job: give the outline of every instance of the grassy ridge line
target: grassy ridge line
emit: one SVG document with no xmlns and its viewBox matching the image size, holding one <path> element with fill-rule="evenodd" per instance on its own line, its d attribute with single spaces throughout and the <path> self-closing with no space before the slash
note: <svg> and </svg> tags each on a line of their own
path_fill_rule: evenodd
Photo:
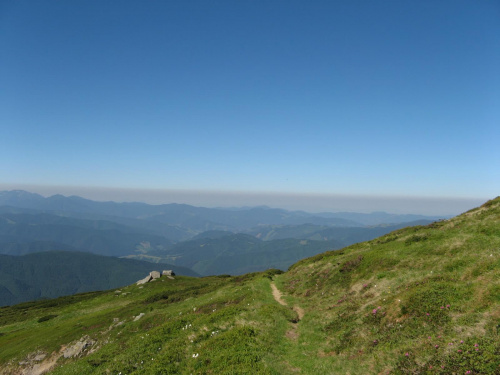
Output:
<svg viewBox="0 0 500 375">
<path fill-rule="evenodd" d="M 329 365 L 330 371 L 341 373 L 462 374 L 500 374 L 500 199 L 498 198 L 453 219 L 421 227 L 402 229 L 375 240 L 354 245 L 337 252 L 329 252 L 298 262 L 285 274 L 278 277 L 277 285 L 294 297 L 289 303 L 297 303 L 306 309 L 306 314 L 300 325 L 301 349 L 306 356 L 315 360 L 311 361 L 291 351 L 287 357 L 290 363 L 308 373 L 323 373 Z"/>
</svg>

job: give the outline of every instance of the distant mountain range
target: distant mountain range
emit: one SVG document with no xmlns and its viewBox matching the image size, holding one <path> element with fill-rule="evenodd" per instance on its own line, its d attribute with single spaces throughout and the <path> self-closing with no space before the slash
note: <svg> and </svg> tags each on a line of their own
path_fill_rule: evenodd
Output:
<svg viewBox="0 0 500 375">
<path fill-rule="evenodd" d="M 369 214 L 353 213 L 320 213 L 316 214 L 265 207 L 221 208 L 206 208 L 180 204 L 151 205 L 143 203 L 98 202 L 75 196 L 54 195 L 46 198 L 40 195 L 19 190 L 0 192 L 0 254 L 15 256 L 26 255 L 18 258 L 2 258 L 4 263 L 19 267 L 18 262 L 39 261 L 41 266 L 57 253 L 57 259 L 63 259 L 59 252 L 63 251 L 66 264 L 86 263 L 85 269 L 89 269 L 92 262 L 109 263 L 112 270 L 115 265 L 107 258 L 91 257 L 90 254 L 128 258 L 156 263 L 162 262 L 188 268 L 201 275 L 228 274 L 235 275 L 274 268 L 285 270 L 298 260 L 329 250 L 335 250 L 354 243 L 368 240 L 409 225 L 427 224 L 440 218 L 415 215 L 395 215 L 382 212 Z M 35 287 L 11 274 L 5 269 L 0 282 L 0 289 L 4 288 L 4 298 L 10 294 L 9 302 L 54 295 Z M 109 276 L 117 282 L 113 284 L 100 283 L 98 287 L 83 276 L 80 285 L 64 288 L 64 294 L 117 286 L 125 279 Z M 148 268 L 147 263 L 129 263 L 126 274 L 134 275 L 134 279 Z M 54 280 L 49 271 L 43 280 L 43 273 L 35 285 L 48 285 Z M 38 268 L 27 268 L 26 275 L 37 272 Z"/>
<path fill-rule="evenodd" d="M 265 241 L 280 239 L 291 238 L 326 241 L 335 240 L 344 247 L 355 243 L 369 240 L 401 228 L 409 226 L 426 225 L 432 222 L 431 220 L 418 220 L 416 221 L 394 224 L 370 226 L 337 227 L 332 227 L 309 224 L 305 224 L 294 226 L 268 225 L 256 227 L 245 232 Z"/>
<path fill-rule="evenodd" d="M 118 218 L 138 219 L 181 228 L 190 232 L 202 232 L 213 229 L 220 230 L 241 231 L 259 225 L 298 225 L 306 223 L 329 226 L 358 226 L 386 224 L 394 224 L 419 220 L 429 220 L 434 221 L 444 217 L 415 215 L 398 215 L 379 212 L 369 214 L 357 213 L 321 213 L 313 214 L 301 211 L 290 211 L 262 206 L 260 207 L 236 209 L 212 208 L 196 207 L 183 204 L 174 204 L 152 205 L 141 203 L 134 203 L 98 202 L 75 196 L 66 197 L 61 195 L 56 195 L 46 198 L 40 195 L 18 190 L 0 192 L 0 206 L 7 206 L 39 210 L 45 212 L 49 211 L 60 214 L 85 214 L 100 215 L 102 219 Z"/>
</svg>

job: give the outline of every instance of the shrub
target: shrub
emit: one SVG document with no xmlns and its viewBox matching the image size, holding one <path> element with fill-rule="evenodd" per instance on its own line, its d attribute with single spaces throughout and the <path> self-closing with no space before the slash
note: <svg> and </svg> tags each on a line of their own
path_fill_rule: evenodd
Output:
<svg viewBox="0 0 500 375">
<path fill-rule="evenodd" d="M 359 257 L 350 260 L 344 263 L 341 267 L 340 272 L 349 272 L 355 269 L 359 266 L 363 259 L 363 256 L 361 255 L 357 256 Z"/>
<path fill-rule="evenodd" d="M 405 245 L 411 245 L 412 243 L 424 241 L 428 239 L 428 236 L 425 234 L 416 234 L 411 236 L 405 240 Z"/>
<path fill-rule="evenodd" d="M 395 374 L 414 374 L 418 373 L 447 374 L 498 374 L 500 366 L 500 343 L 497 339 L 482 337 L 471 337 L 453 346 L 453 350 L 448 350 L 439 348 L 430 359 L 425 362 L 421 362 L 416 359 L 414 355 L 401 355 L 396 365 Z"/>
<path fill-rule="evenodd" d="M 469 293 L 469 289 L 461 289 L 450 283 L 444 282 L 431 282 L 420 286 L 412 292 L 410 292 L 406 300 L 401 306 L 401 313 L 404 315 L 408 314 L 418 318 L 423 318 L 427 323 L 442 324 L 450 321 L 449 312 L 451 308 L 456 309 L 458 303 L 463 303 Z"/>
<path fill-rule="evenodd" d="M 265 277 L 271 280 L 273 279 L 273 276 L 277 275 L 282 274 L 285 272 L 279 269 L 268 269 L 267 271 L 263 272 L 263 277 Z"/>
<path fill-rule="evenodd" d="M 50 320 L 57 317 L 59 315 L 49 314 L 51 315 L 47 315 L 42 317 L 38 319 L 38 323 L 39 323 Z"/>
</svg>

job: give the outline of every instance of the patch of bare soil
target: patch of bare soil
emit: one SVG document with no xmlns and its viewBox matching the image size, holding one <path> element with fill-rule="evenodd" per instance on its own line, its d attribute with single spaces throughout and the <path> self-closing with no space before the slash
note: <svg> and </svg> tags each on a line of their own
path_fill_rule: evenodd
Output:
<svg viewBox="0 0 500 375">
<path fill-rule="evenodd" d="M 25 359 L 18 363 L 19 368 L 12 363 L 8 368 L 0 370 L 0 374 L 19 375 L 42 375 L 52 370 L 55 366 L 59 358 L 64 357 L 64 358 L 79 357 L 89 354 L 98 349 L 96 345 L 97 341 L 92 339 L 88 336 L 84 336 L 79 340 L 75 341 L 72 345 L 66 346 L 62 346 L 59 352 L 54 352 L 49 357 L 46 353 L 39 351 L 29 354 Z"/>
<path fill-rule="evenodd" d="M 61 355 L 54 355 L 39 363 L 35 364 L 34 363 L 32 367 L 25 368 L 22 373 L 24 375 L 40 375 L 45 373 L 51 370 L 55 365 L 60 356 Z"/>
<path fill-rule="evenodd" d="M 293 308 L 294 311 L 297 312 L 298 316 L 298 319 L 301 320 L 304 316 L 305 312 L 304 311 L 300 306 L 296 305 Z"/>
<path fill-rule="evenodd" d="M 297 325 L 295 324 L 293 324 L 290 330 L 287 331 L 285 335 L 288 339 L 296 341 L 298 339 L 299 335 L 299 334 L 297 331 Z"/>
<path fill-rule="evenodd" d="M 62 354 L 54 352 L 49 356 L 43 352 L 39 351 L 30 354 L 23 360 L 16 364 L 11 362 L 5 367 L 0 370 L 0 375 L 40 375 L 45 373 L 51 370 L 55 365 L 57 361 L 62 355 Z"/>
</svg>

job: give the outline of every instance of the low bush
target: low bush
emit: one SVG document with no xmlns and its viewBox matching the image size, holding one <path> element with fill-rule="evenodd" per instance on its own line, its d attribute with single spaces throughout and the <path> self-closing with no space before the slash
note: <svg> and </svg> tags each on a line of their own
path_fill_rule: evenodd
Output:
<svg viewBox="0 0 500 375">
<path fill-rule="evenodd" d="M 59 315 L 51 314 L 49 315 L 47 315 L 42 317 L 37 320 L 38 323 L 41 323 L 52 319 L 57 317 Z"/>
</svg>

